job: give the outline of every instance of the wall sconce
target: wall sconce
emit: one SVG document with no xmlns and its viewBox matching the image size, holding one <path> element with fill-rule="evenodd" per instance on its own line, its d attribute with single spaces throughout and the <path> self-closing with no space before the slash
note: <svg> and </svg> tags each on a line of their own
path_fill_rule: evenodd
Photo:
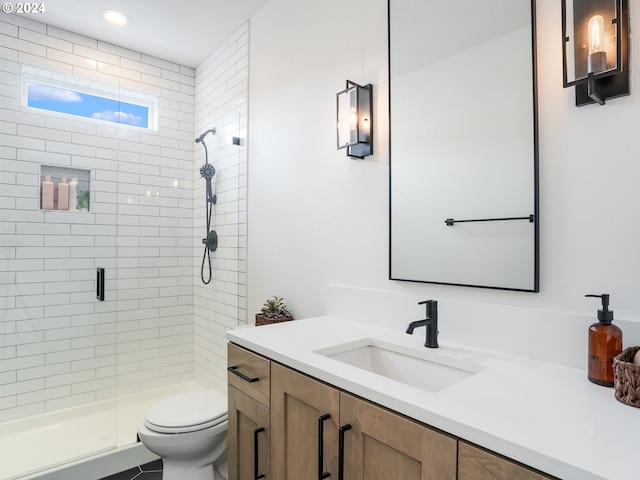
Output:
<svg viewBox="0 0 640 480">
<path fill-rule="evenodd" d="M 565 88 L 572 86 L 576 86 L 576 106 L 595 103 L 604 104 L 606 98 L 615 98 L 629 94 L 629 44 L 628 8 L 625 0 L 562 0 L 563 42 L 563 84 Z"/>
<path fill-rule="evenodd" d="M 372 85 L 361 86 L 351 81 L 346 80 L 346 89 L 337 94 L 337 148 L 341 149 L 346 147 L 348 156 L 354 158 L 362 158 L 373 153 Z"/>
</svg>

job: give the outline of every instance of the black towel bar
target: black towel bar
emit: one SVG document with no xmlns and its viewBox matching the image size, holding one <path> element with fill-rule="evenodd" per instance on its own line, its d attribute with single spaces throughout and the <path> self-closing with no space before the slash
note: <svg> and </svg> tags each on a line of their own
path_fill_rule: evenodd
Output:
<svg viewBox="0 0 640 480">
<path fill-rule="evenodd" d="M 526 220 L 533 224 L 535 218 L 533 214 L 525 217 L 512 217 L 494 218 L 478 219 L 456 220 L 452 218 L 445 219 L 445 224 L 448 226 L 452 226 L 456 223 L 479 222 L 507 221 Z"/>
</svg>

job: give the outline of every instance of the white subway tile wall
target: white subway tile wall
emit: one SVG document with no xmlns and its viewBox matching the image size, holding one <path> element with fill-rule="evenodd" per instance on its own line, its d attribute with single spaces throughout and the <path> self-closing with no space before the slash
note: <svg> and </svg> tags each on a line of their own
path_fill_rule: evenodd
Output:
<svg viewBox="0 0 640 480">
<path fill-rule="evenodd" d="M 223 144 L 228 135 L 246 137 L 248 28 L 247 24 L 195 70 L 16 16 L 5 15 L 0 22 L 0 422 L 196 378 L 202 385 L 224 385 L 225 347 L 224 330 L 246 320 L 244 292 L 245 265 L 244 258 L 246 170 L 246 147 Z M 21 74 L 24 66 L 32 67 L 158 97 L 158 131 L 150 131 L 43 112 L 22 106 Z M 91 169 L 91 212 L 40 211 L 39 206 L 39 167 L 43 165 Z M 220 249 L 213 255 L 214 269 L 212 284 L 204 287 L 200 281 L 201 239 L 204 235 L 204 182 L 197 173 L 205 155 L 194 142 L 195 134 L 214 125 L 219 130 L 209 156 L 217 171 L 214 183 L 218 198 L 213 224 L 220 234 Z M 96 301 L 96 267 L 106 268 L 106 301 Z"/>
<path fill-rule="evenodd" d="M 226 346 L 225 331 L 247 321 L 246 304 L 246 189 L 248 89 L 249 23 L 246 23 L 221 45 L 195 70 L 195 131 L 197 136 L 211 128 L 216 127 L 216 135 L 206 137 L 209 160 L 217 170 L 213 180 L 213 189 L 218 201 L 213 208 L 212 227 L 218 234 L 218 249 L 211 257 L 213 268 L 212 282 L 205 286 L 200 279 L 203 246 L 196 248 L 194 254 L 194 339 L 195 381 L 206 387 L 226 388 Z M 194 183 L 194 238 L 201 239 L 206 236 L 205 196 L 205 180 L 200 176 L 199 169 L 205 162 L 204 148 L 197 144 L 195 152 Z M 240 145 L 233 144 L 233 137 L 239 139 Z M 208 276 L 205 263 L 205 279 Z"/>
</svg>

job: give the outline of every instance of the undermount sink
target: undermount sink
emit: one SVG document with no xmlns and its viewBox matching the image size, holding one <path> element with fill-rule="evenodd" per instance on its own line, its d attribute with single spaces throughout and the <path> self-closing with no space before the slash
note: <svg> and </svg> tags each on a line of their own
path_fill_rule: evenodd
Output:
<svg viewBox="0 0 640 480">
<path fill-rule="evenodd" d="M 370 338 L 333 346 L 314 351 L 316 353 L 390 379 L 435 393 L 470 377 L 482 370 L 482 366 L 467 362 L 428 351 L 418 351 L 401 345 Z"/>
</svg>

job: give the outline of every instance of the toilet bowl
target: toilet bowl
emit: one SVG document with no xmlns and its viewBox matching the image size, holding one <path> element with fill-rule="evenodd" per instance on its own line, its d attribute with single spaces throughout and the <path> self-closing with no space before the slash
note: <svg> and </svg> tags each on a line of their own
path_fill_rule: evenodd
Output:
<svg viewBox="0 0 640 480">
<path fill-rule="evenodd" d="M 227 436 L 227 399 L 225 394 L 216 390 L 205 390 L 184 393 L 172 396 L 162 400 L 153 406 L 146 412 L 143 420 L 138 427 L 138 434 L 141 441 L 149 450 L 163 459 L 163 480 L 226 480 Z"/>
</svg>

